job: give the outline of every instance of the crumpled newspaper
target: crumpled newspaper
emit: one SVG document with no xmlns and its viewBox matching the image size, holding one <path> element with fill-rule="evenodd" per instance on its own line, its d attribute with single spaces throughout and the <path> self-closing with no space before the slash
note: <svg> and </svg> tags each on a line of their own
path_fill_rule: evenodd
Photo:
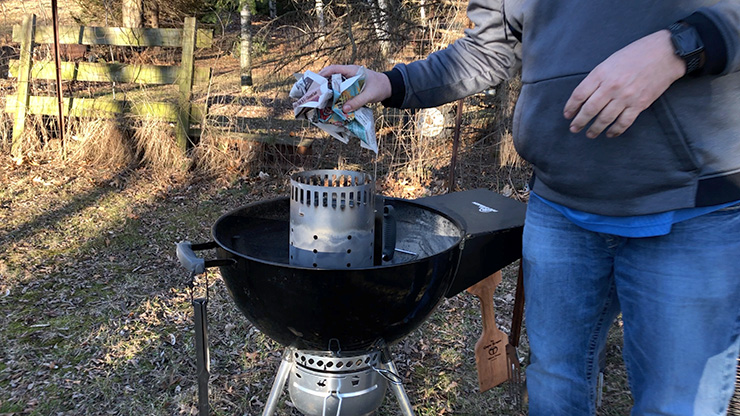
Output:
<svg viewBox="0 0 740 416">
<path fill-rule="evenodd" d="M 296 100 L 293 104 L 295 118 L 305 119 L 344 143 L 348 142 L 350 137 L 358 137 L 362 147 L 378 153 L 378 148 L 376 139 L 373 113 L 371 109 L 364 106 L 350 113 L 344 113 L 342 106 L 349 99 L 359 94 L 364 86 L 365 82 L 365 68 L 361 67 L 356 75 L 346 79 L 340 74 L 333 74 L 330 80 L 308 70 L 303 74 L 296 74 L 297 81 L 293 86 L 290 92 L 290 97 Z"/>
</svg>

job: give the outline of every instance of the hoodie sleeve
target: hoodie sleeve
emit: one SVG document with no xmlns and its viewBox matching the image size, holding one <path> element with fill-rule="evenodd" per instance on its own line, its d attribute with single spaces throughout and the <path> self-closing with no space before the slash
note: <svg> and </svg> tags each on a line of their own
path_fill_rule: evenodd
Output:
<svg viewBox="0 0 740 416">
<path fill-rule="evenodd" d="M 466 13 L 475 26 L 465 31 L 465 36 L 444 49 L 431 54 L 425 59 L 406 64 L 397 64 L 392 71 L 402 77 L 404 88 L 394 89 L 394 93 L 402 94 L 402 98 L 388 101 L 402 108 L 423 108 L 436 106 L 462 98 L 489 88 L 514 75 L 519 68 L 518 42 L 512 34 L 508 33 L 504 17 L 502 0 L 470 0 Z"/>
<path fill-rule="evenodd" d="M 696 28 L 705 46 L 705 64 L 701 74 L 709 75 L 726 74 L 740 70 L 740 0 L 723 0 L 711 6 L 699 9 L 685 20 Z"/>
</svg>

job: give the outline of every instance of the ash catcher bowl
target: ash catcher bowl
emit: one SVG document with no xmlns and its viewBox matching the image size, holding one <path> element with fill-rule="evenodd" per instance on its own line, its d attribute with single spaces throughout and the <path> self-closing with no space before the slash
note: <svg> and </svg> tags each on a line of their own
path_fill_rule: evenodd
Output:
<svg viewBox="0 0 740 416">
<path fill-rule="evenodd" d="M 185 242 L 178 244 L 178 257 L 185 268 L 199 274 L 207 267 L 217 266 L 237 307 L 254 326 L 287 348 L 262 415 L 273 415 L 286 382 L 294 406 L 307 416 L 359 416 L 372 414 L 380 405 L 389 386 L 405 416 L 414 414 L 387 347 L 417 328 L 434 310 L 445 295 L 451 297 L 520 257 L 524 205 L 486 190 L 461 192 L 413 201 L 375 196 L 372 176 L 360 172 L 331 170 L 300 172 L 291 177 L 291 196 L 245 205 L 220 217 L 212 228 L 213 243 L 195 245 Z M 218 259 L 206 261 L 196 256 L 193 250 L 215 248 Z M 476 248 L 463 262 L 459 261 L 467 245 Z M 495 202 L 498 208 L 487 212 L 478 206 Z M 460 268 L 466 276 L 454 277 Z M 514 215 L 491 215 L 508 211 Z"/>
</svg>

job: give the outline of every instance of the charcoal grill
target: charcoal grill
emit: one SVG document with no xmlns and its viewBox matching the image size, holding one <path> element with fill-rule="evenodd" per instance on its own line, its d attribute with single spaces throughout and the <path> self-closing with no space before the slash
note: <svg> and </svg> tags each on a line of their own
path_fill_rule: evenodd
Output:
<svg viewBox="0 0 740 416">
<path fill-rule="evenodd" d="M 520 257 L 524 205 L 486 190 L 477 190 L 415 200 L 379 198 L 372 194 L 374 183 L 366 174 L 344 171 L 314 171 L 293 175 L 290 196 L 246 205 L 220 217 L 212 227 L 213 242 L 195 245 L 185 242 L 178 244 L 178 256 L 184 266 L 196 274 L 217 265 L 236 306 L 254 326 L 286 348 L 263 414 L 273 415 L 286 382 L 293 404 L 306 415 L 370 415 L 379 407 L 388 388 L 393 392 L 404 415 L 414 415 L 388 347 L 415 329 L 430 315 L 445 296 L 451 297 Z M 215 249 L 217 259 L 205 261 L 193 253 L 205 249 Z"/>
</svg>

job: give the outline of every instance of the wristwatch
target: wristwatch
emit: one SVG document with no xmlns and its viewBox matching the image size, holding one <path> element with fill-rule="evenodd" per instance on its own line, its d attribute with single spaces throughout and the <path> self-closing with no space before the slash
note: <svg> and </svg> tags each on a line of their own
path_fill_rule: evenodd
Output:
<svg viewBox="0 0 740 416">
<path fill-rule="evenodd" d="M 679 21 L 667 27 L 671 33 L 671 39 L 675 48 L 675 52 L 686 64 L 686 73 L 687 75 L 699 69 L 702 65 L 702 57 L 704 50 L 704 45 L 696 29 L 691 25 L 683 21 Z"/>
</svg>

